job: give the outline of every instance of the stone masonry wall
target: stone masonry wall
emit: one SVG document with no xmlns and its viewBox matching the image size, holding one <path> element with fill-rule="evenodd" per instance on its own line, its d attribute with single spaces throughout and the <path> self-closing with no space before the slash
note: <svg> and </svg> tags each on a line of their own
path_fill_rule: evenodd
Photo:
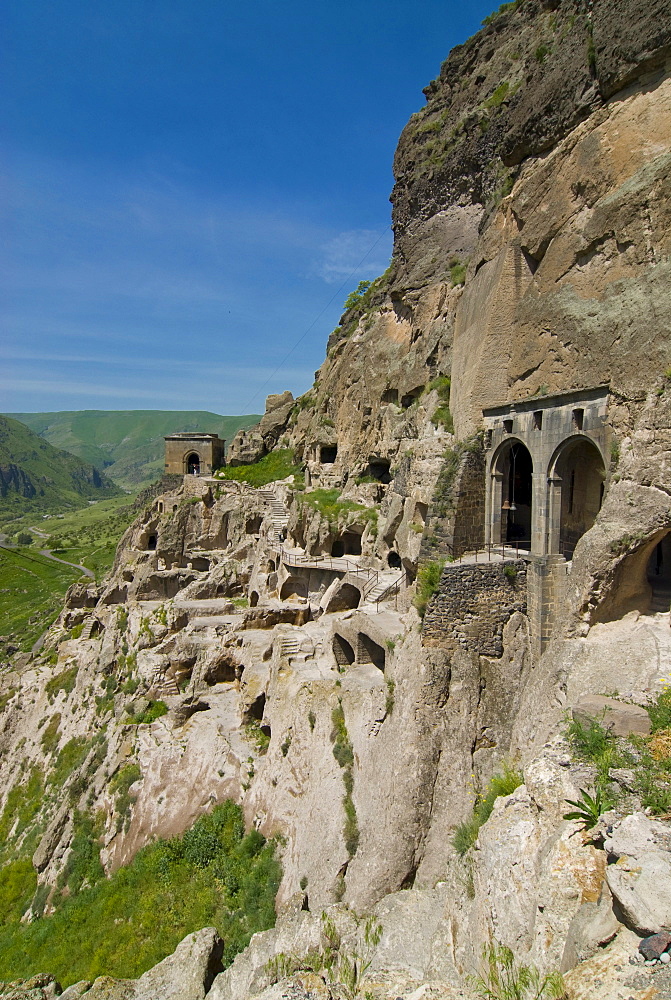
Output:
<svg viewBox="0 0 671 1000">
<path fill-rule="evenodd" d="M 459 444 L 445 453 L 445 459 L 429 509 L 427 522 L 420 553 L 420 564 L 443 557 L 458 558 L 466 552 L 481 548 L 484 544 L 485 510 L 485 458 L 483 449 L 476 439 L 467 446 Z"/>
<path fill-rule="evenodd" d="M 422 639 L 424 646 L 460 647 L 478 654 L 498 658 L 503 654 L 502 630 L 514 611 L 526 613 L 527 607 L 526 580 L 526 563 L 522 560 L 503 563 L 485 563 L 453 566 L 445 565 L 438 590 L 429 603 L 423 622 Z"/>
<path fill-rule="evenodd" d="M 482 450 L 466 451 L 463 456 L 453 494 L 455 505 L 453 536 L 453 546 L 455 558 L 466 552 L 476 550 L 484 546 L 484 535 L 486 511 L 485 498 L 485 456 Z"/>
</svg>

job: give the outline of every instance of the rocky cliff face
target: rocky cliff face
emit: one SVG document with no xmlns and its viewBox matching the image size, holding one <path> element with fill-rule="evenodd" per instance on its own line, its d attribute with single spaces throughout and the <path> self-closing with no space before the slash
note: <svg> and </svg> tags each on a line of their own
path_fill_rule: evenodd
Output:
<svg viewBox="0 0 671 1000">
<path fill-rule="evenodd" d="M 149 839 L 181 831 L 214 802 L 233 796 L 243 804 L 248 823 L 285 839 L 279 925 L 215 980 L 211 994 L 228 1000 L 259 992 L 269 984 L 268 959 L 319 946 L 322 908 L 346 922 L 351 909 L 376 912 L 383 928 L 374 963 L 380 997 L 435 982 L 438 995 L 453 996 L 491 936 L 542 967 L 570 969 L 578 996 L 595 973 L 588 960 L 609 945 L 599 973 L 611 996 L 643 996 L 621 965 L 645 931 L 670 925 L 669 908 L 642 919 L 656 871 L 666 872 L 666 833 L 640 828 L 635 845 L 613 835 L 643 803 L 628 774 L 615 774 L 624 802 L 592 843 L 561 815 L 596 773 L 570 755 L 561 717 L 589 697 L 617 691 L 623 700 L 644 703 L 659 693 L 671 654 L 665 595 L 646 578 L 651 557 L 671 529 L 669 462 L 669 192 L 671 19 L 667 3 L 520 0 L 452 53 L 401 137 L 395 163 L 395 254 L 390 268 L 344 315 L 308 395 L 271 397 L 261 425 L 233 441 L 230 454 L 242 465 L 277 447 L 292 448 L 305 470 L 305 491 L 289 480 L 258 490 L 236 482 L 192 478 L 156 499 L 122 540 L 112 576 L 102 587 L 75 587 L 40 656 L 12 664 L 3 674 L 2 754 L 9 789 L 30 769 L 58 767 L 44 755 L 43 722 L 58 715 L 55 750 L 80 739 L 83 758 L 64 780 L 73 804 L 105 813 L 101 858 L 108 870 L 126 862 Z M 565 564 L 551 635 L 541 649 L 525 588 L 540 564 L 533 557 L 489 559 L 484 568 L 468 553 L 484 541 L 485 408 L 606 385 L 612 449 L 598 515 Z M 68 810 L 49 799 L 32 826 L 9 825 L 13 850 L 32 844 L 41 884 L 54 886 L 73 842 Z M 463 858 L 452 837 L 494 775 L 512 761 L 524 783 L 500 797 Z M 428 558 L 466 553 L 462 564 L 446 572 L 425 625 L 413 606 L 418 569 Z M 129 761 L 140 768 L 127 817 L 109 790 L 111 777 Z M 625 879 L 605 878 L 608 860 L 635 858 Z M 151 722 L 151 706 L 161 702 L 168 712 Z"/>
</svg>

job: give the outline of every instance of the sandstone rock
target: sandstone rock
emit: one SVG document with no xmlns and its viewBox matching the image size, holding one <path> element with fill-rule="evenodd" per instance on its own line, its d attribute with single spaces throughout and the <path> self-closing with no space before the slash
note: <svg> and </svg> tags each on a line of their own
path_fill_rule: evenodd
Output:
<svg viewBox="0 0 671 1000">
<path fill-rule="evenodd" d="M 108 976 L 103 976 L 96 979 L 90 989 L 83 995 L 89 1000 L 134 1000 L 135 994 L 135 981 L 131 980 L 118 980 Z"/>
<path fill-rule="evenodd" d="M 612 897 L 607 885 L 604 884 L 599 900 L 595 902 L 584 902 L 572 920 L 566 935 L 566 942 L 560 968 L 560 972 L 565 972 L 596 953 L 599 948 L 605 946 L 614 938 L 621 926 L 613 911 L 612 904 Z"/>
<path fill-rule="evenodd" d="M 47 866 L 60 839 L 71 812 L 69 803 L 64 803 L 54 817 L 33 855 L 32 862 L 38 872 L 42 872 Z"/>
<path fill-rule="evenodd" d="M 61 994 L 62 988 L 52 975 L 46 974 L 37 974 L 28 979 L 12 982 L 0 983 L 0 997 L 4 1000 L 52 1000 Z"/>
<path fill-rule="evenodd" d="M 188 935 L 177 947 L 173 953 L 141 976 L 136 982 L 135 993 L 136 1000 L 155 1000 L 158 996 L 163 1000 L 202 1000 L 208 992 L 215 978 L 222 970 L 221 959 L 224 945 L 215 928 L 209 927 Z"/>
<path fill-rule="evenodd" d="M 78 998 L 87 993 L 93 985 L 91 981 L 83 980 L 66 988 L 61 995 L 62 1000 L 78 1000 Z"/>
<path fill-rule="evenodd" d="M 638 933 L 646 935 L 655 934 L 664 929 L 671 929 L 671 854 L 665 846 L 661 846 L 668 836 L 668 827 L 650 820 L 640 812 L 626 817 L 613 827 L 612 837 L 604 843 L 605 849 L 618 858 L 617 864 L 608 865 L 606 877 L 621 920 L 629 927 Z"/>
<path fill-rule="evenodd" d="M 582 697 L 572 708 L 572 717 L 584 723 L 595 717 L 606 728 L 610 729 L 616 736 L 627 736 L 633 733 L 649 734 L 651 727 L 650 717 L 645 709 L 640 706 L 624 703 L 608 697 L 596 695 Z"/>
</svg>

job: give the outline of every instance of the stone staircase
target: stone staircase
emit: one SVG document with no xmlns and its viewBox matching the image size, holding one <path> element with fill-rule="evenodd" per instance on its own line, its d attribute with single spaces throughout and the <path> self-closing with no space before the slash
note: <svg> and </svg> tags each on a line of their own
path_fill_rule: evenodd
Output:
<svg viewBox="0 0 671 1000">
<path fill-rule="evenodd" d="M 300 643 L 298 637 L 288 636 L 282 636 L 280 639 L 280 655 L 285 658 L 298 655 L 300 648 Z"/>
<path fill-rule="evenodd" d="M 98 620 L 95 616 L 88 616 L 83 623 L 83 627 L 80 638 L 84 640 L 90 640 L 93 636 L 100 624 Z"/>
<path fill-rule="evenodd" d="M 174 677 L 166 672 L 166 667 L 157 667 L 152 678 L 151 687 L 155 698 L 170 696 L 176 696 L 180 694 L 179 688 Z"/>
<path fill-rule="evenodd" d="M 279 500 L 274 490 L 267 488 L 263 488 L 258 491 L 264 499 L 270 504 L 270 515 L 271 529 L 268 536 L 270 541 L 279 543 L 283 532 L 286 528 L 288 523 L 288 512 L 283 502 Z"/>
<path fill-rule="evenodd" d="M 405 576 L 405 570 L 392 578 L 386 577 L 382 577 L 375 582 L 372 587 L 366 586 L 363 592 L 365 602 L 370 603 L 377 603 L 386 597 L 394 593 L 399 587 Z"/>
</svg>

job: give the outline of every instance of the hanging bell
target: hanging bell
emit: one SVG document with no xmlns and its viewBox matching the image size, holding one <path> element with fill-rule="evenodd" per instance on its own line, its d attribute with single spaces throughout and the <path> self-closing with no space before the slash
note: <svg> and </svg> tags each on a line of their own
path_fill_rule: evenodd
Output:
<svg viewBox="0 0 671 1000">
<path fill-rule="evenodd" d="M 509 509 L 511 512 L 515 512 L 517 509 L 517 507 L 515 503 L 513 502 L 509 505 Z"/>
<path fill-rule="evenodd" d="M 514 509 L 516 508 L 512 507 L 508 499 L 507 499 L 503 502 L 502 506 L 502 510 L 509 510 Z"/>
</svg>

